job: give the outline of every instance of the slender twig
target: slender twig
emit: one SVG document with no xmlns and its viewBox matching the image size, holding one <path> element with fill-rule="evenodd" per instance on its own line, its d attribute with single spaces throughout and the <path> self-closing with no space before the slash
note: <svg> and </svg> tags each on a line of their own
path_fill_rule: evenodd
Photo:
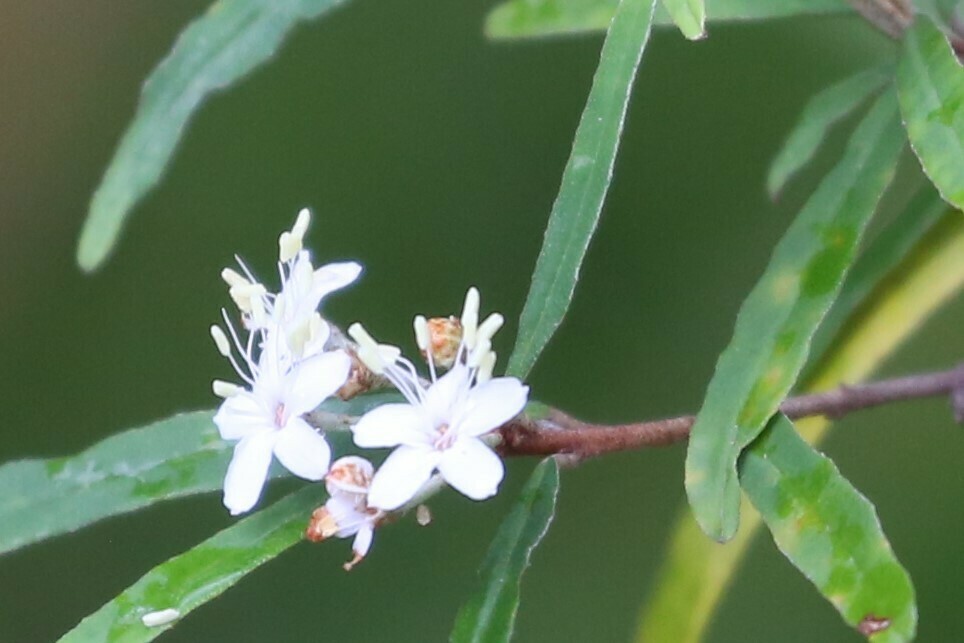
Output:
<svg viewBox="0 0 964 643">
<path fill-rule="evenodd" d="M 687 439 L 696 417 L 689 415 L 653 421 L 610 426 L 585 423 L 558 411 L 552 411 L 546 418 L 538 419 L 521 417 L 499 428 L 502 440 L 496 449 L 505 456 L 571 454 L 583 458 L 611 452 L 670 445 Z M 949 397 L 959 422 L 964 414 L 964 364 L 952 370 L 909 376 L 860 385 L 844 386 L 824 392 L 787 398 L 779 409 L 792 419 L 821 415 L 835 418 L 857 410 L 903 400 L 939 396 Z"/>
</svg>

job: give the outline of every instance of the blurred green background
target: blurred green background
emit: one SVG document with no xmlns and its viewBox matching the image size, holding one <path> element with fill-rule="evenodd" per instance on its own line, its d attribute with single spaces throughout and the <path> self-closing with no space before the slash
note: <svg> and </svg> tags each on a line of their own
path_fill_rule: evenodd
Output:
<svg viewBox="0 0 964 643">
<path fill-rule="evenodd" d="M 479 285 L 484 307 L 516 320 L 597 59 L 601 37 L 521 43 L 487 43 L 480 26 L 491 2 L 360 0 L 297 32 L 272 63 L 208 104 L 193 123 L 162 185 L 138 208 L 113 259 L 96 276 L 83 276 L 74 265 L 75 241 L 90 197 L 135 107 L 140 84 L 206 2 L 4 2 L 0 18 L 0 460 L 69 454 L 118 431 L 184 410 L 215 406 L 208 382 L 231 375 L 206 333 L 228 300 L 217 272 L 238 252 L 269 280 L 278 234 L 304 205 L 317 215 L 308 239 L 318 261 L 354 258 L 367 266 L 360 285 L 330 300 L 326 312 L 341 325 L 361 318 L 378 337 L 408 346 L 412 315 L 457 313 L 466 286 Z M 768 162 L 810 93 L 849 72 L 891 56 L 893 47 L 856 19 L 809 19 L 745 26 L 716 26 L 706 42 L 688 43 L 672 30 L 656 34 L 640 72 L 611 193 L 569 317 L 531 377 L 534 397 L 603 423 L 695 411 L 744 297 L 796 209 L 840 147 L 841 131 L 811 170 L 775 205 L 767 199 L 762 184 Z M 494 531 L 533 462 L 512 462 L 503 493 L 483 505 L 446 493 L 433 503 L 435 523 L 422 529 L 407 521 L 379 533 L 368 561 L 347 575 L 348 541 L 299 545 L 178 625 L 166 641 L 443 641 Z M 565 472 L 557 517 L 524 582 L 517 641 L 629 641 L 681 502 L 683 447 L 611 456 Z M 960 599 L 964 568 L 960 535 L 964 529 L 964 438 L 943 404 L 931 401 L 866 412 L 842 421 L 825 447 L 852 481 L 876 503 L 894 548 L 917 582 L 923 642 L 957 640 L 964 627 Z M 51 641 L 153 566 L 233 522 L 212 494 L 103 522 L 0 559 L 0 642 Z M 761 536 L 711 628 L 710 641 L 858 641 L 814 590 Z M 957 301 L 932 320 L 885 368 L 889 373 L 949 366 L 964 356 L 960 332 L 964 306 Z M 505 358 L 515 330 L 510 322 L 497 346 Z M 288 481 L 272 489 L 274 497 L 296 484 Z"/>
</svg>

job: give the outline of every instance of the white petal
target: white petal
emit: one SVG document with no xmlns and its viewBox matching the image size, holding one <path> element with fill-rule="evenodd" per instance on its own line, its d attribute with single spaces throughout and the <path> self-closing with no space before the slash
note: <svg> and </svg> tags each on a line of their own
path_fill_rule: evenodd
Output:
<svg viewBox="0 0 964 643">
<path fill-rule="evenodd" d="M 454 419 L 459 435 L 468 436 L 478 436 L 498 427 L 517 415 L 525 406 L 529 389 L 516 378 L 504 377 L 490 380 L 473 388 L 466 401 Z"/>
<path fill-rule="evenodd" d="M 223 440 L 238 440 L 259 431 L 272 428 L 272 421 L 265 409 L 251 393 L 244 391 L 224 400 L 213 419 Z"/>
<path fill-rule="evenodd" d="M 355 281 L 362 271 L 362 266 L 356 262 L 340 262 L 327 264 L 315 270 L 312 286 L 312 297 L 315 301 L 315 308 L 322 299 L 332 292 L 348 285 Z"/>
<path fill-rule="evenodd" d="M 424 407 L 430 412 L 437 422 L 451 423 L 452 415 L 460 400 L 468 390 L 468 383 L 469 369 L 463 365 L 456 365 L 447 373 L 430 386 L 426 393 Z"/>
<path fill-rule="evenodd" d="M 504 475 L 504 466 L 502 460 L 490 449 L 479 440 L 474 438 L 461 438 L 450 448 L 444 451 L 439 466 L 439 470 L 446 482 L 472 500 L 482 500 L 496 494 L 499 485 Z"/>
<path fill-rule="evenodd" d="M 271 460 L 273 447 L 276 439 L 276 431 L 269 430 L 253 434 L 243 439 L 237 444 L 225 478 L 223 503 L 230 511 L 233 516 L 250 510 L 256 503 L 263 488 Z"/>
<path fill-rule="evenodd" d="M 351 360 L 347 353 L 339 350 L 320 354 L 309 358 L 294 367 L 286 379 L 287 388 L 283 394 L 287 413 L 292 417 L 314 410 L 320 403 L 333 394 L 346 382 L 351 366 Z"/>
<path fill-rule="evenodd" d="M 368 505 L 388 511 L 396 509 L 412 499 L 422 486 L 427 482 L 441 457 L 441 453 L 437 451 L 418 447 L 400 446 L 392 452 L 375 474 L 369 492 Z"/>
<path fill-rule="evenodd" d="M 331 457 L 331 450 L 324 437 L 309 426 L 303 419 L 295 417 L 289 420 L 284 428 L 279 431 L 278 439 L 274 446 L 274 454 L 287 469 L 299 477 L 314 481 L 322 479 L 328 471 Z"/>
<path fill-rule="evenodd" d="M 325 506 L 338 528 L 336 536 L 340 538 L 346 538 L 356 534 L 368 517 L 357 509 L 357 500 L 346 495 L 332 496 L 326 501 Z"/>
<path fill-rule="evenodd" d="M 352 545 L 353 553 L 359 556 L 364 557 L 368 552 L 372 543 L 373 537 L 373 529 L 371 525 L 366 523 L 359 529 Z"/>
<path fill-rule="evenodd" d="M 402 444 L 411 446 L 428 445 L 433 428 L 423 409 L 404 403 L 392 403 L 382 405 L 366 413 L 352 429 L 355 444 L 364 448 L 392 447 Z"/>
</svg>

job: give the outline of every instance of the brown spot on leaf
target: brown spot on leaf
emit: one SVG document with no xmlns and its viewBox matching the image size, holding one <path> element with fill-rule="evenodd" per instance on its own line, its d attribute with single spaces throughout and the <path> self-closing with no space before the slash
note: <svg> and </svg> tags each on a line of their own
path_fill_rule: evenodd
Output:
<svg viewBox="0 0 964 643">
<path fill-rule="evenodd" d="M 872 635 L 883 631 L 890 627 L 891 623 L 890 618 L 877 616 L 873 614 L 868 614 L 858 624 L 857 629 L 861 634 L 868 637 Z"/>
</svg>

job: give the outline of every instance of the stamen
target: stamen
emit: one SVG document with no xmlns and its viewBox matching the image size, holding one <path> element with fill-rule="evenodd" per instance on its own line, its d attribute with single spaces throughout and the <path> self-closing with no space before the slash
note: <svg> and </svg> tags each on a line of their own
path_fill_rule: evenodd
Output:
<svg viewBox="0 0 964 643">
<path fill-rule="evenodd" d="M 279 238 L 279 260 L 283 263 L 287 262 L 296 257 L 303 247 L 303 238 L 310 222 L 310 212 L 307 208 L 303 208 L 299 213 L 295 223 L 290 232 L 283 232 Z"/>
<path fill-rule="evenodd" d="M 498 313 L 491 313 L 479 327 L 477 333 L 477 341 L 487 340 L 491 340 L 495 333 L 501 328 L 504 323 L 504 317 Z"/>
<path fill-rule="evenodd" d="M 463 330 L 463 342 L 469 349 L 473 348 L 475 344 L 478 325 L 479 298 L 479 291 L 473 286 L 467 292 L 461 318 L 461 322 Z"/>
<path fill-rule="evenodd" d="M 361 324 L 357 322 L 348 327 L 348 334 L 355 340 L 359 347 L 357 354 L 360 360 L 371 370 L 376 374 L 383 374 L 387 365 L 383 359 L 379 346 Z"/>
<path fill-rule="evenodd" d="M 467 362 L 468 368 L 478 368 L 487 354 L 491 351 L 491 341 L 487 339 L 479 341 L 479 342 L 469 355 Z"/>
<path fill-rule="evenodd" d="M 419 315 L 414 318 L 413 323 L 417 346 L 424 353 L 428 353 L 430 342 L 428 324 L 426 319 L 423 315 Z"/>
<path fill-rule="evenodd" d="M 212 383 L 212 387 L 213 393 L 217 396 L 225 399 L 233 396 L 244 389 L 232 383 L 216 379 Z"/>
<path fill-rule="evenodd" d="M 480 384 L 487 382 L 492 378 L 492 374 L 496 362 L 497 354 L 493 351 L 489 351 L 481 360 L 476 376 L 476 382 Z"/>
<path fill-rule="evenodd" d="M 250 283 L 247 279 L 231 268 L 224 268 L 221 273 L 221 277 L 229 287 L 234 287 L 246 285 L 250 285 Z"/>
<path fill-rule="evenodd" d="M 225 357 L 231 357 L 231 345 L 224 331 L 217 325 L 212 325 L 210 329 L 210 333 L 220 354 Z"/>
</svg>

